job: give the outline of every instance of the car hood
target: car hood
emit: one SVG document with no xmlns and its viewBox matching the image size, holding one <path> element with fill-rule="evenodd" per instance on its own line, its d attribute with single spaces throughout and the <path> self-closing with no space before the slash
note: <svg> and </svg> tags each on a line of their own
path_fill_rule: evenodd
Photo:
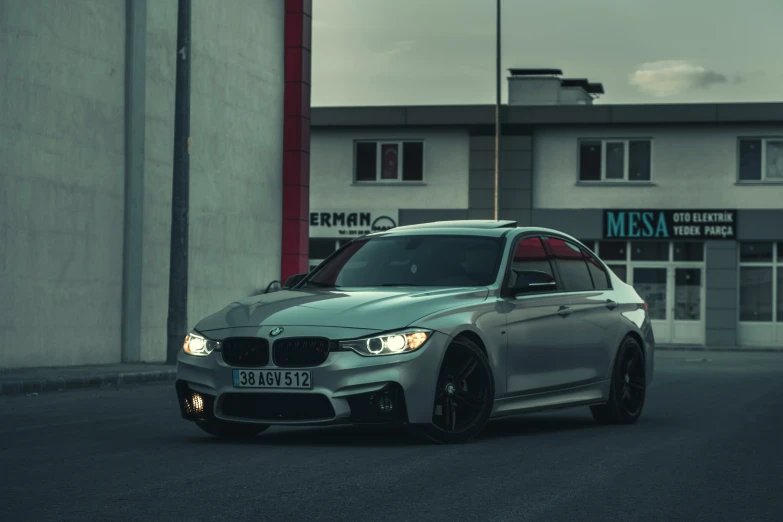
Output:
<svg viewBox="0 0 783 522">
<path fill-rule="evenodd" d="M 439 287 L 410 289 L 392 288 L 375 288 L 356 290 L 332 289 L 312 289 L 286 290 L 255 296 L 232 304 L 199 322 L 195 329 L 202 332 L 230 328 L 269 326 L 318 326 L 368 329 L 382 331 L 405 327 L 420 318 L 452 307 L 461 306 L 472 300 L 481 301 L 486 299 L 489 293 L 486 287 L 447 289 Z"/>
</svg>

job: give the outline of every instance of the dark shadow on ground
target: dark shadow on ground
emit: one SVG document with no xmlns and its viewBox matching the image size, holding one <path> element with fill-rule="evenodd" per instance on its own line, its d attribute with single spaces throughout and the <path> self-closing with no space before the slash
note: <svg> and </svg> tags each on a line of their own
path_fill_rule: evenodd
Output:
<svg viewBox="0 0 783 522">
<path fill-rule="evenodd" d="M 189 438 L 190 442 L 204 444 L 259 444 L 269 446 L 344 446 L 367 447 L 422 446 L 437 445 L 415 437 L 402 428 L 336 426 L 332 427 L 286 428 L 272 428 L 254 438 L 242 440 L 226 440 L 206 435 Z M 544 435 L 549 433 L 600 428 L 590 416 L 578 415 L 526 414 L 495 420 L 489 423 L 484 430 L 472 443 L 478 443 L 496 438 L 504 437 Z"/>
</svg>

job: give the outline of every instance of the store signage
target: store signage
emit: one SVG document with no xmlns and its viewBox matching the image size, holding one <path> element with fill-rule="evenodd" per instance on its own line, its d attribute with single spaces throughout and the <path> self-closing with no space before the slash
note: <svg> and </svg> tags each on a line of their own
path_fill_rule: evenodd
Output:
<svg viewBox="0 0 783 522">
<path fill-rule="evenodd" d="M 736 210 L 644 210 L 625 209 L 621 210 L 604 210 L 603 238 L 607 239 L 658 240 L 675 239 L 713 240 L 718 239 L 734 240 L 736 236 L 737 216 Z"/>
<path fill-rule="evenodd" d="M 310 211 L 309 226 L 309 236 L 317 238 L 336 238 L 358 236 L 390 229 L 396 227 L 399 220 L 399 213 L 398 209 L 381 211 L 375 210 L 370 211 L 364 210 L 323 210 L 318 209 Z"/>
</svg>

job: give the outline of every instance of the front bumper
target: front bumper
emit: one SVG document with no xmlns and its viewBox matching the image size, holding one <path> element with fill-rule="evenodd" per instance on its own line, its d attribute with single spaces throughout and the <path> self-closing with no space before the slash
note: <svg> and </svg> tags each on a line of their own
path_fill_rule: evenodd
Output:
<svg viewBox="0 0 783 522">
<path fill-rule="evenodd" d="M 307 425 L 399 423 L 430 423 L 432 418 L 435 387 L 442 357 L 450 339 L 444 334 L 434 332 L 423 348 L 409 354 L 375 357 L 365 357 L 349 351 L 332 352 L 323 364 L 305 369 L 311 371 L 312 385 L 311 390 L 241 388 L 233 386 L 233 368 L 223 361 L 221 353 L 215 352 L 205 357 L 194 357 L 181 352 L 178 357 L 176 389 L 182 418 L 199 422 L 211 419 L 238 422 L 278 425 Z M 272 362 L 266 366 L 252 369 L 278 369 Z"/>
</svg>

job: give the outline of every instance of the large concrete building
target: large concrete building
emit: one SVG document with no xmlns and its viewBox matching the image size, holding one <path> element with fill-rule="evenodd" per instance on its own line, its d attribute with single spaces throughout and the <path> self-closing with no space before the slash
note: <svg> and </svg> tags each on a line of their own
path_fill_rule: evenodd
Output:
<svg viewBox="0 0 783 522">
<path fill-rule="evenodd" d="M 127 362 L 165 360 L 168 298 L 177 21 L 177 0 L 0 0 L 0 187 L 0 368 Z M 275 280 L 306 269 L 307 205 L 310 77 L 310 0 L 233 0 L 229 2 L 193 2 L 190 188 L 189 323 Z"/>
<path fill-rule="evenodd" d="M 613 266 L 617 274 L 636 287 L 648 302 L 660 344 L 763 347 L 783 347 L 783 103 L 616 105 L 592 104 L 604 87 L 583 79 L 565 79 L 557 70 L 513 70 L 509 80 L 509 104 L 501 108 L 503 136 L 499 185 L 499 218 L 563 230 L 584 241 Z M 310 252 L 311 267 L 351 236 L 390 226 L 441 220 L 494 217 L 494 106 L 396 106 L 313 108 Z"/>
</svg>

